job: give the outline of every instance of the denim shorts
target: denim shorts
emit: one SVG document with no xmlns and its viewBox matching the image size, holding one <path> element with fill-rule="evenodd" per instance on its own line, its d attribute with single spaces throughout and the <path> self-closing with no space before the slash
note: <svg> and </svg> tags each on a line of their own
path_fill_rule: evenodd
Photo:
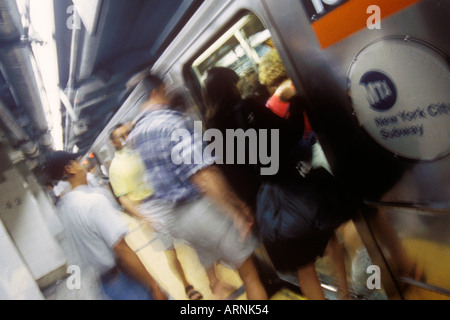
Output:
<svg viewBox="0 0 450 320">
<path fill-rule="evenodd" d="M 109 299 L 114 300 L 154 300 L 151 290 L 141 283 L 123 271 L 120 271 L 115 274 L 110 276 L 101 278 L 101 285 L 104 293 Z"/>
</svg>

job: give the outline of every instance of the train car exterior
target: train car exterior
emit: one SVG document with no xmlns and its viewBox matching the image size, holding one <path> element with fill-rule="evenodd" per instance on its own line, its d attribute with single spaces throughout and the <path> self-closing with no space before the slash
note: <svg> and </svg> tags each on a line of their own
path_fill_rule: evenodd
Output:
<svg viewBox="0 0 450 320">
<path fill-rule="evenodd" d="M 189 111 L 201 118 L 206 110 L 200 95 L 205 70 L 214 65 L 229 66 L 242 75 L 256 70 L 260 59 L 271 47 L 276 48 L 297 90 L 307 97 L 307 112 L 332 172 L 344 181 L 360 201 L 358 216 L 353 222 L 364 245 L 357 250 L 369 253 L 365 263 L 364 257 L 356 253 L 354 262 L 363 264 L 362 279 L 367 280 L 379 270 L 383 297 L 390 299 L 419 299 L 425 297 L 449 299 L 450 293 L 450 278 L 448 274 L 450 263 L 450 204 L 449 110 L 450 96 L 449 42 L 448 38 L 450 3 L 439 0 L 364 1 L 354 0 L 288 0 L 240 0 L 236 1 L 205 1 L 153 67 L 152 71 L 162 76 L 171 91 L 182 94 Z M 110 128 L 118 122 L 132 120 L 146 96 L 144 88 L 138 84 L 91 148 L 106 169 L 114 151 L 105 143 Z M 427 277 L 417 277 L 416 273 L 405 274 L 400 271 L 405 260 L 423 269 Z M 358 291 L 366 297 L 374 297 L 368 282 L 363 281 Z"/>
</svg>

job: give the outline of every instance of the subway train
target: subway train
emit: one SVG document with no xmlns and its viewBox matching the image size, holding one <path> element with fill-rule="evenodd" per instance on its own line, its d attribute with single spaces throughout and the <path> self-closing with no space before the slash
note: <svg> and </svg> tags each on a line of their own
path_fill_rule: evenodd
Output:
<svg viewBox="0 0 450 320">
<path fill-rule="evenodd" d="M 1 118 L 1 142 L 0 219 L 2 252 L 9 252 L 10 258 L 1 264 L 0 296 L 14 299 L 45 298 L 42 292 L 67 278 L 68 263 L 57 237 L 63 232 L 53 205 L 48 199 L 42 172 L 46 153 L 57 148 L 49 132 L 60 126 L 61 149 L 80 152 L 105 188 L 109 189 L 108 170 L 115 151 L 108 139 L 111 130 L 117 123 L 133 121 L 148 97 L 145 85 L 137 79 L 150 72 L 160 76 L 182 110 L 201 120 L 208 112 L 201 92 L 208 69 L 218 66 L 229 68 L 248 81 L 248 95 L 259 94 L 258 65 L 268 52 L 276 49 L 297 92 L 305 98 L 305 110 L 317 139 L 318 161 L 351 190 L 357 211 L 355 217 L 337 229 L 339 239 L 346 249 L 347 276 L 352 298 L 356 300 L 448 300 L 450 296 L 450 77 L 449 54 L 450 2 L 443 0 L 232 0 L 123 1 L 111 0 L 85 1 L 49 1 L 55 27 L 46 41 L 32 23 L 33 1 L 0 1 Z M 276 270 L 263 246 L 256 253 L 258 269 L 270 294 L 284 287 L 302 296 L 296 275 Z M 54 97 L 42 76 L 49 68 L 39 68 L 38 51 L 52 46 L 54 52 L 56 92 Z M 327 299 L 336 299 L 337 284 L 333 269 L 324 257 L 315 263 Z M 54 102 L 60 111 L 48 124 L 54 113 L 47 106 Z M 411 267 L 408 273 L 402 272 L 406 263 Z"/>
</svg>

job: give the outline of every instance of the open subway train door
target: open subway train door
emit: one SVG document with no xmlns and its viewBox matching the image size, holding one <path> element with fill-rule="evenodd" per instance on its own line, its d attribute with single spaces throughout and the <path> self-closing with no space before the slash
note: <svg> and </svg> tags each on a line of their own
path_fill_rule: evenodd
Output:
<svg viewBox="0 0 450 320">
<path fill-rule="evenodd" d="M 439 0 L 296 0 L 288 1 L 266 0 L 243 0 L 218 3 L 206 3 L 156 63 L 152 70 L 165 76 L 166 82 L 176 87 L 186 86 L 201 114 L 205 112 L 201 97 L 201 88 L 206 71 L 213 66 L 222 66 L 234 69 L 242 77 L 254 77 L 262 56 L 272 48 L 276 48 L 296 89 L 308 99 L 307 113 L 333 174 L 344 181 L 360 204 L 359 216 L 353 222 L 341 229 L 340 233 L 349 253 L 349 277 L 356 295 L 364 299 L 448 299 L 450 295 L 450 239 L 448 231 L 450 226 L 450 144 L 449 119 L 450 113 L 449 26 L 450 2 Z M 336 286 L 324 261 L 319 261 L 324 287 L 334 290 Z M 287 280 L 291 275 L 279 275 Z"/>
<path fill-rule="evenodd" d="M 423 299 L 448 299 L 450 295 L 450 239 L 448 231 L 450 227 L 450 75 L 449 62 L 450 44 L 448 39 L 450 2 L 437 0 L 366 1 L 360 0 L 339 1 L 303 0 L 285 2 L 266 0 L 264 4 L 273 22 L 288 59 L 294 65 L 296 81 L 304 90 L 310 102 L 308 111 L 315 130 L 334 173 L 344 179 L 355 195 L 362 199 L 361 216 L 354 222 L 371 258 L 371 265 L 380 267 L 382 284 L 388 298 Z M 373 269 L 367 269 L 366 278 L 375 273 Z"/>
</svg>

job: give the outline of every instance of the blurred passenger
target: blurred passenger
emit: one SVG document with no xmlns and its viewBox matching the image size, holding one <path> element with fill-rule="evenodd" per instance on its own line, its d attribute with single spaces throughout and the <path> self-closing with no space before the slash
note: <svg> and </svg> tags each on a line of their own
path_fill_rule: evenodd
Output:
<svg viewBox="0 0 450 320">
<path fill-rule="evenodd" d="M 297 185 L 297 174 L 294 167 L 288 158 L 292 156 L 290 150 L 294 149 L 298 140 L 302 137 L 303 129 L 302 112 L 293 104 L 290 111 L 291 115 L 287 120 L 275 115 L 262 105 L 251 99 L 242 100 L 237 89 L 239 78 L 235 72 L 226 68 L 213 68 L 208 73 L 205 83 L 205 90 L 204 94 L 206 103 L 209 108 L 206 120 L 207 127 L 218 129 L 225 134 L 225 130 L 240 128 L 244 130 L 253 129 L 279 129 L 280 143 L 280 172 L 272 177 L 257 177 L 260 187 L 255 191 L 255 183 L 248 175 L 249 170 L 246 166 L 230 164 L 219 165 L 238 194 L 245 193 L 248 203 L 256 203 L 258 227 L 265 246 L 276 268 L 281 271 L 296 271 L 301 289 L 308 299 L 325 299 L 315 268 L 315 259 L 325 253 L 330 255 L 335 262 L 340 280 L 342 297 L 348 297 L 348 291 L 343 252 L 335 233 L 335 229 L 341 222 L 341 218 L 337 219 L 328 212 L 315 211 L 309 208 L 315 205 L 312 199 L 305 199 L 302 193 L 308 191 Z M 278 220 L 271 224 L 264 220 L 265 210 L 286 215 L 276 217 Z M 332 227 L 322 229 L 318 226 L 328 224 L 333 218 Z M 273 202 L 267 203 L 267 196 L 273 197 Z M 269 186 L 276 186 L 276 188 L 265 189 Z M 289 210 L 280 211 L 283 206 Z M 224 160 L 227 154 L 223 154 Z M 263 166 L 259 162 L 258 167 Z"/>
<path fill-rule="evenodd" d="M 241 78 L 238 85 L 242 98 L 254 97 L 263 101 L 267 101 L 270 96 L 268 91 L 266 87 L 259 82 L 258 75 L 256 71 L 252 69 L 244 74 Z"/>
<path fill-rule="evenodd" d="M 103 187 L 103 182 L 98 167 L 95 162 L 94 158 L 89 157 L 89 158 L 82 163 L 86 170 L 87 174 L 88 185 L 89 185 L 95 188 L 99 187 Z"/>
<path fill-rule="evenodd" d="M 258 67 L 259 71 L 259 79 L 261 83 L 267 87 L 271 96 L 266 103 L 267 107 L 280 117 L 287 119 L 291 116 L 291 100 L 295 97 L 299 95 L 291 80 L 288 75 L 277 49 L 273 49 L 263 56 Z M 316 168 L 323 167 L 332 174 L 332 171 L 320 145 L 312 129 L 312 127 L 304 106 L 302 106 L 304 121 L 304 127 L 303 138 L 299 140 L 294 152 L 304 160 L 296 164 L 301 171 L 307 172 L 312 168 Z"/>
<path fill-rule="evenodd" d="M 295 166 L 296 159 L 293 153 L 298 142 L 302 137 L 304 129 L 303 125 L 304 121 L 303 114 L 303 101 L 301 97 L 295 96 L 291 97 L 291 116 L 285 119 L 276 115 L 270 110 L 264 106 L 258 98 L 250 97 L 243 100 L 237 85 L 240 80 L 239 76 L 232 70 L 227 68 L 217 67 L 211 69 L 205 82 L 205 92 L 204 96 L 207 107 L 208 106 L 205 118 L 205 123 L 207 128 L 214 128 L 218 129 L 225 134 L 225 129 L 237 129 L 246 127 L 256 129 L 276 129 L 280 130 L 279 149 L 280 153 L 279 158 L 280 163 L 277 177 L 290 177 L 293 173 L 291 169 Z M 243 164 L 243 169 L 252 168 L 254 167 L 247 164 Z M 245 185 L 240 189 L 247 189 Z M 260 170 L 248 170 L 254 172 Z M 227 177 L 231 172 L 226 174 Z"/>
<path fill-rule="evenodd" d="M 83 260 L 94 267 L 99 275 L 103 291 L 108 297 L 114 300 L 166 300 L 167 296 L 147 270 L 133 250 L 126 244 L 125 237 L 129 231 L 126 223 L 121 219 L 120 214 L 103 195 L 95 192 L 88 186 L 85 168 L 77 162 L 78 155 L 62 151 L 57 151 L 49 156 L 46 165 L 50 178 L 54 180 L 61 180 L 64 176 L 73 188 L 60 201 L 58 208 L 60 216 L 66 231 L 73 240 Z"/>
<path fill-rule="evenodd" d="M 125 145 L 129 132 L 129 128 L 126 124 L 120 123 L 113 127 L 109 136 L 110 142 L 116 150 L 114 157 L 111 163 L 109 174 L 110 182 L 115 195 L 124 209 L 132 216 L 144 221 L 155 230 L 164 247 L 165 254 L 167 255 L 169 265 L 174 273 L 183 283 L 187 296 L 192 300 L 201 300 L 203 297 L 188 281 L 185 274 L 176 252 L 173 239 L 164 227 L 164 223 L 160 221 L 161 217 L 158 217 L 152 210 L 148 210 L 143 203 L 149 198 L 153 197 L 153 190 L 145 177 L 146 176 L 145 167 L 138 153 L 131 150 Z"/>
<path fill-rule="evenodd" d="M 150 92 L 148 101 L 142 106 L 142 111 L 126 143 L 138 150 L 144 162 L 154 190 L 154 197 L 151 202 L 156 203 L 153 210 L 158 210 L 158 205 L 166 213 L 165 226 L 174 238 L 184 240 L 194 248 L 201 263 L 207 271 L 212 292 L 223 299 L 224 284 L 215 275 L 215 263 L 223 262 L 229 267 L 237 269 L 246 291 L 248 299 L 268 299 L 252 259 L 253 252 L 259 246 L 259 242 L 251 233 L 253 218 L 248 206 L 234 194 L 218 168 L 211 164 L 214 159 L 203 159 L 202 163 L 183 162 L 178 164 L 172 161 L 172 152 L 182 149 L 186 157 L 199 153 L 203 154 L 203 141 L 198 141 L 191 144 L 191 139 L 174 140 L 173 135 L 181 131 L 193 137 L 194 133 L 192 120 L 186 114 L 171 110 L 164 83 L 158 78 L 150 74 L 144 81 Z"/>
<path fill-rule="evenodd" d="M 283 118 L 289 118 L 290 114 L 290 105 L 289 101 L 296 93 L 296 89 L 288 75 L 277 49 L 273 49 L 263 56 L 259 65 L 258 64 L 259 80 L 262 85 L 266 86 L 271 96 L 265 105 L 274 113 Z M 311 139 L 312 129 L 308 118 L 305 111 L 304 113 L 305 122 L 304 137 L 305 140 Z"/>
<path fill-rule="evenodd" d="M 56 195 L 54 191 L 54 186 L 52 182 L 50 181 L 45 182 L 46 192 L 49 197 L 52 201 L 53 204 L 56 205 L 59 199 Z"/>
<path fill-rule="evenodd" d="M 59 180 L 54 187 L 53 190 L 54 193 L 57 198 L 60 199 L 67 193 L 72 189 L 72 188 L 69 182 L 64 180 Z"/>
<path fill-rule="evenodd" d="M 99 177 L 98 172 L 99 171 L 94 159 L 90 157 L 81 163 L 84 168 L 86 172 L 86 177 L 88 186 L 92 188 L 93 192 L 99 193 L 105 196 L 111 203 L 116 209 L 120 209 L 120 205 L 116 199 L 112 194 L 112 191 L 109 185 L 105 185 L 104 181 Z"/>
<path fill-rule="evenodd" d="M 185 100 L 185 97 L 184 97 L 182 92 L 172 92 L 169 98 L 170 100 L 170 105 L 173 106 L 172 110 L 178 111 L 182 113 L 184 113 L 188 111 L 188 107 Z"/>
</svg>

